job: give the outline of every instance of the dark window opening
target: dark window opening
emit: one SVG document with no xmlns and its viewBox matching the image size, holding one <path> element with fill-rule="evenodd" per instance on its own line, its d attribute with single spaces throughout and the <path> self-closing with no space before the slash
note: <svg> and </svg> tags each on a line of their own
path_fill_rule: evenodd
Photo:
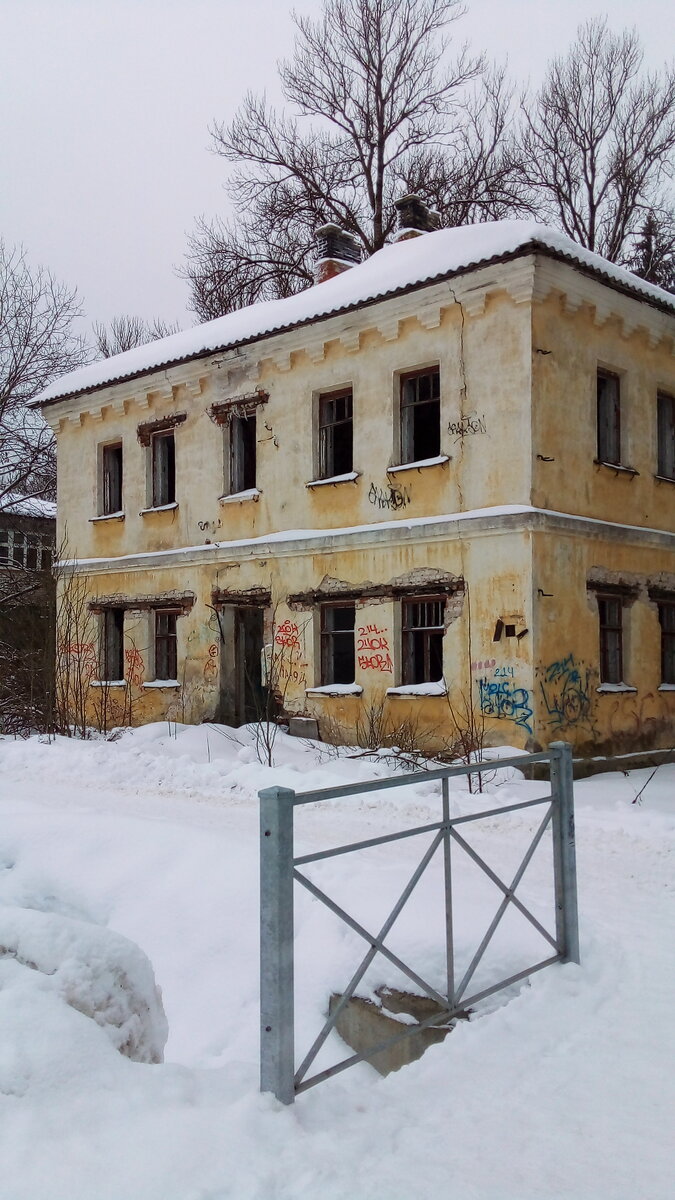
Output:
<svg viewBox="0 0 675 1200">
<path fill-rule="evenodd" d="M 123 679 L 124 671 L 123 639 L 124 621 L 124 609 L 110 609 L 105 611 L 103 621 L 103 680 L 108 681 L 118 681 Z"/>
<path fill-rule="evenodd" d="M 441 681 L 443 677 L 443 648 L 445 599 L 441 598 L 430 598 L 403 602 L 402 643 L 403 657 L 403 684 L 418 684 Z"/>
<path fill-rule="evenodd" d="M 675 480 L 675 397 L 660 393 L 657 398 L 657 434 L 658 456 L 657 474 L 664 478 Z"/>
<path fill-rule="evenodd" d="M 659 618 L 661 626 L 661 683 L 675 685 L 675 601 L 659 603 Z"/>
<path fill-rule="evenodd" d="M 348 473 L 353 470 L 353 399 L 351 389 L 343 392 L 323 395 L 319 397 L 319 478 L 327 478 Z"/>
<path fill-rule="evenodd" d="M 174 503 L 176 498 L 175 475 L 175 439 L 173 431 L 154 434 L 152 438 L 152 507 L 159 507 Z"/>
<path fill-rule="evenodd" d="M 256 488 L 256 413 L 243 416 L 233 416 L 230 423 L 230 490 L 232 494 Z"/>
<path fill-rule="evenodd" d="M 104 446 L 102 457 L 102 514 L 105 515 L 122 512 L 122 443 L 114 445 Z"/>
<path fill-rule="evenodd" d="M 323 606 L 321 612 L 321 685 L 338 684 L 353 684 L 355 680 L 355 645 L 354 640 L 355 618 L 355 604 L 347 604 L 338 606 Z"/>
<path fill-rule="evenodd" d="M 176 626 L 177 612 L 157 611 L 155 615 L 155 679 L 177 680 L 177 630 Z"/>
<path fill-rule="evenodd" d="M 440 456 L 440 372 L 438 367 L 425 371 L 407 375 L 401 377 L 401 399 L 400 403 L 401 423 L 401 461 L 405 463 L 419 461 Z"/>
<path fill-rule="evenodd" d="M 622 602 L 620 598 L 598 596 L 600 644 L 600 682 L 615 684 L 623 683 L 623 639 Z"/>
<path fill-rule="evenodd" d="M 620 398 L 620 381 L 618 376 L 604 371 L 598 371 L 597 376 L 597 458 L 600 463 L 621 464 Z"/>
<path fill-rule="evenodd" d="M 0 531 L 0 565 L 30 570 L 49 570 L 51 566 L 51 560 L 52 542 L 49 536 L 8 529 Z"/>
</svg>

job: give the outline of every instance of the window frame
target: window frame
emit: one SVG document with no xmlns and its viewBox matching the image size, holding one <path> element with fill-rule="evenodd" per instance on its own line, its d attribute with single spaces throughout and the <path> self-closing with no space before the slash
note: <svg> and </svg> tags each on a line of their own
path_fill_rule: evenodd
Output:
<svg viewBox="0 0 675 1200">
<path fill-rule="evenodd" d="M 176 444 L 174 428 L 152 432 L 150 445 L 151 465 L 151 499 L 153 508 L 162 508 L 176 503 Z M 165 448 L 171 446 L 171 451 Z"/>
<path fill-rule="evenodd" d="M 399 409 L 399 433 L 400 449 L 399 460 L 402 465 L 435 458 L 441 456 L 441 407 L 440 364 L 430 366 L 400 373 L 398 377 Z M 435 408 L 437 415 L 437 436 L 432 447 L 425 448 L 418 445 L 420 434 L 416 430 L 416 416 L 423 408 Z M 434 376 L 436 383 L 436 392 L 426 399 L 419 400 L 419 385 L 420 381 Z M 415 383 L 417 395 L 410 397 L 410 391 Z M 426 449 L 430 449 L 434 451 L 427 454 Z"/>
<path fill-rule="evenodd" d="M 10 528 L 0 529 L 0 535 L 3 545 L 0 549 L 0 569 L 14 569 L 41 572 L 51 570 L 54 540 L 48 534 Z M 34 562 L 30 561 L 34 553 Z"/>
<path fill-rule="evenodd" d="M 354 601 L 333 602 L 321 604 L 320 615 L 320 686 L 354 684 L 356 668 L 356 605 Z M 351 634 L 351 678 L 336 679 L 335 674 L 343 674 L 342 670 L 336 672 L 335 668 L 337 660 L 336 650 L 344 648 L 341 643 L 336 644 L 336 638 L 340 638 L 346 643 L 348 634 Z M 331 628 L 329 623 L 336 612 L 350 610 L 353 618 L 351 628 L 337 629 Z"/>
<path fill-rule="evenodd" d="M 106 516 L 123 512 L 123 443 L 121 439 L 101 446 L 100 489 L 100 495 L 99 514 Z M 118 456 L 120 456 L 111 470 L 110 460 L 112 455 Z M 120 503 L 113 504 L 113 487 L 115 497 Z M 110 483 L 112 478 L 115 483 Z"/>
<path fill-rule="evenodd" d="M 599 677 L 601 686 L 606 684 L 617 685 L 624 683 L 624 626 L 623 615 L 624 607 L 623 598 L 620 594 L 598 592 L 596 597 L 598 609 L 599 647 Z M 618 621 L 612 623 L 608 609 L 610 605 L 615 606 L 618 613 Z M 613 634 L 615 644 L 613 649 L 610 643 L 610 638 Z"/>
<path fill-rule="evenodd" d="M 154 648 L 154 673 L 155 679 L 178 681 L 178 674 L 177 618 L 182 614 L 182 610 L 174 608 L 159 608 L 154 610 L 153 644 Z M 167 629 L 159 629 L 165 618 L 168 623 Z M 166 672 L 159 669 L 166 665 Z M 169 670 L 173 666 L 173 673 Z"/>
<path fill-rule="evenodd" d="M 353 472 L 354 468 L 353 404 L 353 387 L 349 385 L 338 389 L 317 393 L 317 458 L 315 479 L 328 479 Z M 349 426 L 349 444 L 348 453 L 340 446 L 336 452 L 336 430 L 345 431 Z M 331 406 L 335 406 L 342 400 L 347 402 L 348 413 L 342 416 L 329 412 Z M 335 461 L 343 454 L 348 461 L 348 465 Z M 339 433 L 340 440 L 344 434 Z"/>
<path fill-rule="evenodd" d="M 622 465 L 621 426 L 621 378 L 618 373 L 599 366 L 596 373 L 596 462 L 613 466 Z M 614 389 L 612 394 L 609 388 L 610 383 Z M 601 388 L 602 383 L 605 387 Z"/>
<path fill-rule="evenodd" d="M 427 683 L 441 682 L 444 678 L 443 655 L 445 628 L 445 612 L 447 597 L 439 594 L 406 597 L 401 603 L 401 656 L 402 682 L 404 686 L 415 686 Z M 420 623 L 414 620 L 413 611 L 420 606 L 425 606 L 439 605 L 438 615 L 440 619 L 436 624 Z M 432 679 L 434 658 L 440 659 L 440 676 Z M 434 650 L 431 640 L 438 643 Z M 420 661 L 420 642 L 421 644 L 421 664 Z"/>
<path fill-rule="evenodd" d="M 227 435 L 226 457 L 227 465 L 228 494 L 233 495 L 255 489 L 257 485 L 257 409 L 253 407 L 250 411 L 232 412 L 226 425 Z M 248 441 L 246 431 L 248 426 Z"/>
<path fill-rule="evenodd" d="M 109 608 L 104 610 L 102 617 L 101 639 L 102 643 L 101 666 L 101 677 L 103 682 L 120 682 L 124 677 L 124 608 Z"/>
<path fill-rule="evenodd" d="M 658 602 L 659 621 L 661 630 L 661 685 L 675 685 L 675 597 L 671 600 L 662 600 Z"/>
<path fill-rule="evenodd" d="M 659 389 L 657 393 L 657 474 L 659 478 L 675 481 L 675 396 Z"/>
</svg>

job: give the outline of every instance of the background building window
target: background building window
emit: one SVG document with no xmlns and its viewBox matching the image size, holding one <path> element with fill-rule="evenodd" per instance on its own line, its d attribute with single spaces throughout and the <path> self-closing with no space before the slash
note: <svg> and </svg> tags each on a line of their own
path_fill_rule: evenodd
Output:
<svg viewBox="0 0 675 1200">
<path fill-rule="evenodd" d="M 107 515 L 122 512 L 122 443 L 104 446 L 102 452 L 102 514 Z"/>
<path fill-rule="evenodd" d="M 124 673 L 124 655 L 123 651 L 124 623 L 124 609 L 109 609 L 104 612 L 103 621 L 103 652 L 102 675 L 104 681 L 118 681 L 123 679 Z"/>
<path fill-rule="evenodd" d="M 613 596 L 598 596 L 599 627 L 600 639 L 600 683 L 620 684 L 623 680 L 623 642 L 622 603 L 621 598 Z"/>
<path fill-rule="evenodd" d="M 600 370 L 597 374 L 597 461 L 616 465 L 621 462 L 620 400 L 620 381 L 618 376 L 609 372 Z"/>
<path fill-rule="evenodd" d="M 675 480 L 675 397 L 661 393 L 657 396 L 657 434 L 658 456 L 657 474 L 664 478 Z"/>
<path fill-rule="evenodd" d="M 659 604 L 659 616 L 661 627 L 661 683 L 675 685 L 675 600 L 671 602 L 664 602 Z"/>
<path fill-rule="evenodd" d="M 440 681 L 443 677 L 443 646 L 445 601 L 442 597 L 403 601 L 402 642 L 403 684 L 417 684 Z"/>
<path fill-rule="evenodd" d="M 231 494 L 256 488 L 256 413 L 232 416 L 229 425 L 230 490 Z"/>
<path fill-rule="evenodd" d="M 327 478 L 348 473 L 353 470 L 353 398 L 351 389 L 319 396 L 319 478 Z"/>
<path fill-rule="evenodd" d="M 400 415 L 401 419 L 401 462 L 408 463 L 436 457 L 440 454 L 440 372 L 438 367 L 419 372 L 411 373 L 401 377 Z"/>
<path fill-rule="evenodd" d="M 321 611 L 321 684 L 349 684 L 355 682 L 355 644 L 354 640 L 355 618 L 355 604 L 347 604 L 336 606 L 323 605 Z"/>
<path fill-rule="evenodd" d="M 177 630 L 176 625 L 177 613 L 169 611 L 156 611 L 155 616 L 155 679 L 177 680 Z"/>
<path fill-rule="evenodd" d="M 176 495 L 175 482 L 175 439 L 173 431 L 157 432 L 152 437 L 152 507 L 159 507 L 174 503 Z"/>
<path fill-rule="evenodd" d="M 53 540 L 48 535 L 44 535 L 11 529 L 0 530 L 0 565 L 15 567 L 31 570 L 47 570 L 51 569 Z"/>
</svg>

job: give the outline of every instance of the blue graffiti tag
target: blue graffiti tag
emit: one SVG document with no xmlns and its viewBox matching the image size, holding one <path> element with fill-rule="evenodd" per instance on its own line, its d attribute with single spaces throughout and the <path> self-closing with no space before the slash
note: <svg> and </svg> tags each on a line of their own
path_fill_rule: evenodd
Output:
<svg viewBox="0 0 675 1200">
<path fill-rule="evenodd" d="M 511 680 L 505 679 L 494 680 L 483 677 L 478 680 L 481 712 L 485 715 L 503 719 L 513 720 L 515 724 L 532 734 L 531 719 L 534 713 L 530 705 L 530 695 L 527 689 L 514 686 Z"/>
<path fill-rule="evenodd" d="M 589 691 L 592 669 L 576 662 L 574 655 L 570 653 L 565 657 L 550 664 L 544 670 L 544 678 L 539 682 L 550 725 L 555 730 L 588 722 L 591 711 L 591 699 Z"/>
</svg>

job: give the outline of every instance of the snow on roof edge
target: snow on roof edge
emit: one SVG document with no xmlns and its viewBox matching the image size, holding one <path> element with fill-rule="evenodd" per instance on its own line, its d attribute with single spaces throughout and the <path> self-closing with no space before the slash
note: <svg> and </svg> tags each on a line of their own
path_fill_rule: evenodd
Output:
<svg viewBox="0 0 675 1200">
<path fill-rule="evenodd" d="M 445 229 L 387 246 L 348 271 L 285 299 L 259 302 L 197 326 L 135 348 L 117 356 L 91 363 L 54 381 L 32 402 L 34 406 L 46 406 L 216 353 L 221 353 L 391 298 L 495 263 L 536 251 L 567 262 L 616 289 L 675 313 L 675 296 L 590 251 L 553 228 L 526 221 L 514 220 Z M 119 364 L 118 374 L 110 374 L 113 363 Z"/>
</svg>

